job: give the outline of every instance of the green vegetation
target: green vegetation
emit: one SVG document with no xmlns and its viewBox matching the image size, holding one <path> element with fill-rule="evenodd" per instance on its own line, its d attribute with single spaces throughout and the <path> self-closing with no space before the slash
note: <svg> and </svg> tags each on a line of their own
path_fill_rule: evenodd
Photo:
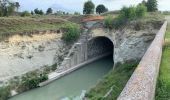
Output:
<svg viewBox="0 0 170 100">
<path fill-rule="evenodd" d="M 158 100 L 170 100 L 170 25 L 168 25 L 168 26 L 165 38 L 165 42 L 163 50 L 162 60 L 161 62 L 159 76 L 157 82 L 156 90 L 156 94 L 155 99 Z"/>
<path fill-rule="evenodd" d="M 95 7 L 94 3 L 90 0 L 84 3 L 83 14 L 93 14 L 94 12 Z"/>
<path fill-rule="evenodd" d="M 27 11 L 25 11 L 21 13 L 21 17 L 25 17 L 30 16 L 32 15 Z"/>
<path fill-rule="evenodd" d="M 148 9 L 146 7 L 142 5 L 137 5 L 139 6 L 134 7 L 136 6 L 124 7 L 122 8 L 120 12 L 120 16 L 119 14 L 118 19 L 123 19 L 128 20 L 126 21 L 133 20 L 139 18 L 144 17 L 146 13 L 146 9 Z"/>
<path fill-rule="evenodd" d="M 142 17 L 146 15 L 147 9 L 144 5 L 138 5 L 136 8 L 136 15 L 138 18 Z"/>
<path fill-rule="evenodd" d="M 75 40 L 79 37 L 80 33 L 80 27 L 79 25 L 63 19 L 55 17 L 50 18 L 34 16 L 35 18 L 28 17 L 24 18 L 19 17 L 19 18 L 12 17 L 6 18 L 0 18 L 0 40 L 6 39 L 7 38 L 11 36 L 16 34 L 25 35 L 25 33 L 28 33 L 28 32 L 33 33 L 38 31 L 53 30 L 63 29 L 64 34 L 63 35 L 63 39 L 67 42 L 71 42 Z M 27 16 L 28 12 L 23 12 L 22 16 Z M 28 35 L 30 34 L 26 34 Z"/>
<path fill-rule="evenodd" d="M 52 8 L 48 8 L 46 12 L 47 15 L 50 14 L 54 13 L 53 12 Z"/>
<path fill-rule="evenodd" d="M 148 0 L 146 4 L 147 10 L 150 12 L 154 12 L 158 10 L 158 9 L 157 5 L 158 7 L 157 0 Z"/>
<path fill-rule="evenodd" d="M 136 6 L 124 7 L 122 8 L 119 15 L 113 20 L 113 17 L 109 17 L 110 15 L 107 17 L 105 19 L 104 23 L 107 28 L 119 28 L 124 25 L 128 22 L 131 21 L 144 17 L 146 15 L 147 9 L 144 5 L 141 4 L 139 5 L 135 7 Z"/>
<path fill-rule="evenodd" d="M 1 0 L 0 3 L 0 17 L 4 16 L 8 16 L 12 15 L 15 11 L 15 9 L 17 9 L 17 11 L 20 6 L 18 2 L 12 2 L 8 0 Z"/>
<path fill-rule="evenodd" d="M 23 76 L 22 75 L 22 80 L 19 85 L 18 84 L 17 90 L 19 93 L 25 91 L 36 88 L 39 86 L 39 82 L 40 83 L 48 79 L 48 78 L 47 74 L 41 73 L 42 74 L 38 73 L 36 72 L 38 71 L 35 71 L 28 73 Z"/>
<path fill-rule="evenodd" d="M 104 24 L 106 28 L 112 29 L 113 27 L 113 16 L 111 15 L 107 15 L 104 20 Z"/>
<path fill-rule="evenodd" d="M 34 8 L 34 13 L 36 14 L 43 15 L 45 13 L 43 11 L 38 9 L 37 7 L 35 10 Z"/>
<path fill-rule="evenodd" d="M 170 15 L 170 11 L 163 11 L 162 14 L 165 15 Z"/>
<path fill-rule="evenodd" d="M 7 99 L 10 95 L 10 88 L 8 87 L 0 87 L 0 100 L 7 100 Z"/>
<path fill-rule="evenodd" d="M 121 64 L 117 65 L 117 67 L 107 75 L 105 76 L 103 80 L 102 80 L 93 88 L 86 94 L 87 99 L 90 100 L 116 100 L 119 95 L 123 89 L 133 72 L 136 67 L 137 67 L 138 61 L 136 61 L 132 63 L 128 62 L 130 63 Z M 113 90 L 114 91 L 111 91 L 110 95 L 108 97 L 104 98 L 105 94 L 109 91 L 112 86 Z"/>
<path fill-rule="evenodd" d="M 97 6 L 96 9 L 96 13 L 100 14 L 108 11 L 108 9 L 102 4 L 101 4 Z"/>
<path fill-rule="evenodd" d="M 11 17 L 7 18 L 2 17 L 1 19 L 0 17 L 0 40 L 1 40 L 12 35 L 19 34 L 21 34 L 21 32 L 24 36 L 24 33 L 29 32 L 41 31 L 48 30 L 57 30 L 64 26 L 64 25 L 66 22 L 66 20 L 59 18 L 42 18 L 44 17 L 32 18 L 28 17 L 24 18 L 18 17 L 20 18 L 13 17 L 15 18 Z"/>
<path fill-rule="evenodd" d="M 68 42 L 72 42 L 76 40 L 76 38 L 77 40 L 80 35 L 80 26 L 78 24 L 72 23 L 68 23 L 64 25 L 63 29 L 64 31 L 64 35 L 63 33 L 62 37 L 64 40 L 65 41 L 68 43 Z"/>
</svg>

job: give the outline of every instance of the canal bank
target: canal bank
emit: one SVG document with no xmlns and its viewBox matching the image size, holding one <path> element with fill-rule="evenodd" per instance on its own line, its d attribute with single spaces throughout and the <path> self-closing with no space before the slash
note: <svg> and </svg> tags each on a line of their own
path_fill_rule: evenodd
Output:
<svg viewBox="0 0 170 100">
<path fill-rule="evenodd" d="M 13 97 L 8 100 L 60 100 L 68 97 L 69 98 L 79 98 L 79 96 L 84 94 L 84 92 L 90 90 L 90 88 L 97 84 L 98 81 L 110 71 L 113 67 L 113 62 L 112 57 L 106 57 L 108 58 L 103 58 L 92 63 L 88 64 L 81 68 L 59 79 L 43 87 L 34 89 L 23 93 Z"/>
</svg>

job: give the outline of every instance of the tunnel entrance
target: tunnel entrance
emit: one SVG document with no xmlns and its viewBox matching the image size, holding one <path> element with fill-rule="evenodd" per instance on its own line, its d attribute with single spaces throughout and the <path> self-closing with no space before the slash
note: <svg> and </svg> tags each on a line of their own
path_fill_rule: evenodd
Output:
<svg viewBox="0 0 170 100">
<path fill-rule="evenodd" d="M 88 40 L 87 47 L 87 55 L 88 59 L 89 59 L 96 57 L 104 55 L 102 56 L 108 56 L 109 57 L 110 56 L 113 61 L 113 57 L 114 47 L 113 43 L 109 38 L 102 36 L 98 36 L 100 37 L 96 37 L 94 38 L 89 41 Z"/>
</svg>

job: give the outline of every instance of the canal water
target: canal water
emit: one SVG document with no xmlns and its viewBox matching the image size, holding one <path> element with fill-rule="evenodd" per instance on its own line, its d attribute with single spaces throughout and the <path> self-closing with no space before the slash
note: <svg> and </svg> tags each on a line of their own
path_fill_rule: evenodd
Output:
<svg viewBox="0 0 170 100">
<path fill-rule="evenodd" d="M 106 75 L 113 67 L 113 61 L 111 57 L 106 57 L 84 66 L 81 68 L 51 83 L 43 87 L 37 88 L 23 93 L 13 97 L 8 100 L 70 100 L 67 98 L 71 98 L 71 100 L 79 100 L 80 96 L 82 95 L 92 87 L 96 85 L 98 81 Z"/>
</svg>

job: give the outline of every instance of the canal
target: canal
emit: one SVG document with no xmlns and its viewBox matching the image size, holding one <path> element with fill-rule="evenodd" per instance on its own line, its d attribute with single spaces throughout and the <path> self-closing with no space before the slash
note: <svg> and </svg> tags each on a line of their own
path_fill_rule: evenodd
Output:
<svg viewBox="0 0 170 100">
<path fill-rule="evenodd" d="M 103 58 L 92 63 L 88 64 L 77 70 L 47 85 L 43 87 L 37 88 L 23 93 L 13 97 L 8 100 L 70 100 L 67 98 L 71 98 L 74 100 L 79 100 L 79 97 L 84 94 L 84 92 L 89 90 L 92 87 L 96 85 L 98 81 L 104 77 L 113 67 L 113 61 L 112 56 L 110 57 Z"/>
</svg>

